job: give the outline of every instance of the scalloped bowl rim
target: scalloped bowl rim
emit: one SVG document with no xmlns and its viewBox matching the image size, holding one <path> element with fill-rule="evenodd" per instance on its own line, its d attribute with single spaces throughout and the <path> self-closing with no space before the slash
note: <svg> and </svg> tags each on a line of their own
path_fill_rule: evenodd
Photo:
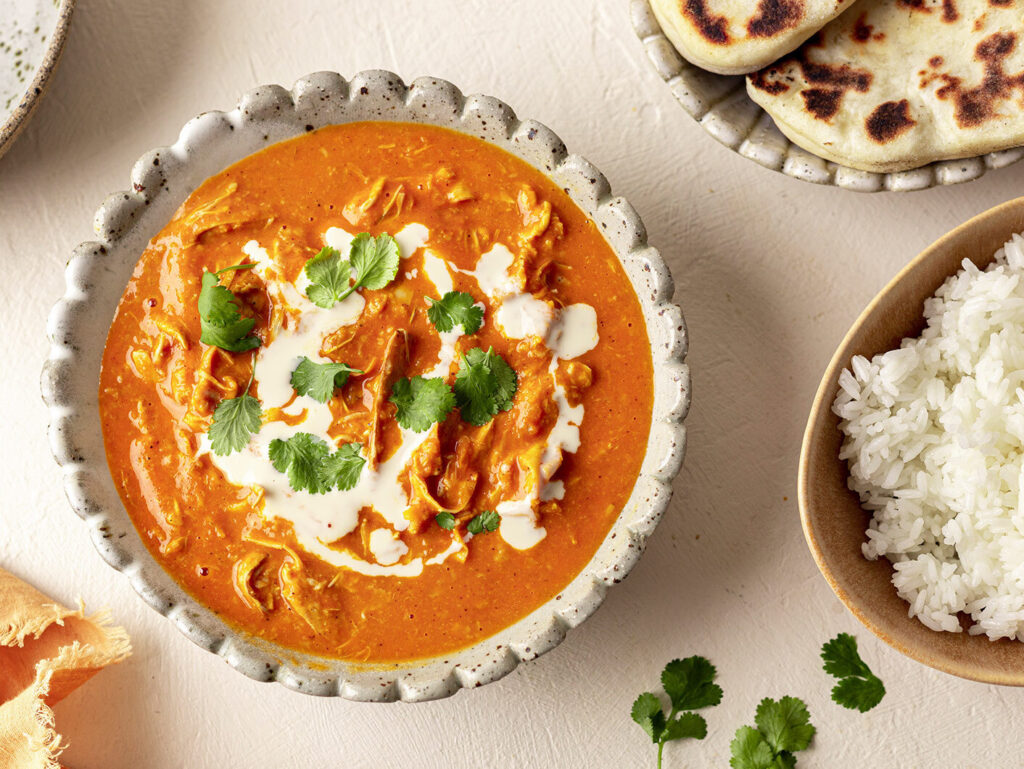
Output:
<svg viewBox="0 0 1024 769">
<path fill-rule="evenodd" d="M 364 701 L 419 701 L 435 699 L 502 678 L 519 664 L 553 648 L 600 605 L 608 586 L 621 580 L 632 568 L 669 503 L 672 481 L 681 467 L 687 437 L 682 423 L 691 403 L 686 330 L 680 308 L 672 303 L 673 280 L 659 252 L 647 244 L 643 223 L 625 199 L 613 197 L 605 177 L 581 156 L 569 154 L 560 139 L 542 123 L 518 119 L 509 106 L 491 96 L 463 95 L 454 85 L 438 78 L 419 78 L 408 86 L 394 73 L 369 69 L 348 80 L 333 72 L 317 72 L 298 80 L 291 91 L 272 84 L 249 91 L 230 112 L 206 112 L 186 123 L 174 145 L 145 153 L 132 168 L 132 190 L 111 195 L 96 213 L 95 228 L 100 240 L 80 244 L 67 265 L 65 294 L 51 312 L 47 329 L 51 347 L 40 381 L 48 411 L 50 447 L 62 471 L 68 501 L 89 527 L 95 547 L 109 564 L 124 573 L 140 596 L 196 644 L 220 656 L 246 676 L 261 681 L 277 681 L 299 692 Z M 230 627 L 181 589 L 152 557 L 128 517 L 108 471 L 99 424 L 97 398 L 99 363 L 108 327 L 118 300 L 144 246 L 199 183 L 232 163 L 268 145 L 322 126 L 361 120 L 407 121 L 443 126 L 474 135 L 513 153 L 558 183 L 599 227 L 625 268 L 640 300 L 652 349 L 655 377 L 651 431 L 642 469 L 631 496 L 592 559 L 562 592 L 526 617 L 476 645 L 443 656 L 394 664 L 363 665 L 286 650 Z"/>
</svg>

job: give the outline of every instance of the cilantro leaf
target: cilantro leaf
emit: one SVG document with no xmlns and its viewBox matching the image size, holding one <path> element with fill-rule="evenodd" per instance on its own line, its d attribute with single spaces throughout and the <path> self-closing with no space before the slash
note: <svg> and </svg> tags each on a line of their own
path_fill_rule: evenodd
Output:
<svg viewBox="0 0 1024 769">
<path fill-rule="evenodd" d="M 462 356 L 460 368 L 456 375 L 454 386 L 455 398 L 463 419 L 471 424 L 478 426 L 486 424 L 500 411 L 506 411 L 511 408 L 517 387 L 517 374 L 492 347 L 486 352 L 479 348 L 474 348 Z"/>
<path fill-rule="evenodd" d="M 500 516 L 496 511 L 490 510 L 482 512 L 470 520 L 467 526 L 468 533 L 476 535 L 497 530 L 500 524 Z"/>
<path fill-rule="evenodd" d="M 777 701 L 765 697 L 758 706 L 755 717 L 755 724 L 775 753 L 800 751 L 807 748 L 816 730 L 809 722 L 810 716 L 804 703 L 798 698 L 786 696 Z"/>
<path fill-rule="evenodd" d="M 456 525 L 456 520 L 453 514 L 449 512 L 441 512 L 434 518 L 439 527 L 445 530 L 453 530 Z"/>
<path fill-rule="evenodd" d="M 470 294 L 463 292 L 448 291 L 439 301 L 426 297 L 430 305 L 427 311 L 428 318 L 439 332 L 451 332 L 455 325 L 461 325 L 465 334 L 472 334 L 479 330 L 483 321 L 483 308 L 474 304 L 473 298 Z"/>
<path fill-rule="evenodd" d="M 682 660 L 673 660 L 666 665 L 661 678 L 664 690 L 670 697 L 673 707 L 678 710 L 693 710 L 719 704 L 722 698 L 722 690 L 718 685 L 713 683 L 716 673 L 715 667 L 703 657 L 693 656 Z"/>
<path fill-rule="evenodd" d="M 355 282 L 348 293 L 358 288 L 381 289 L 390 283 L 397 275 L 400 259 L 399 247 L 394 237 L 388 234 L 381 234 L 375 238 L 367 233 L 361 233 L 354 238 L 351 246 L 350 261 L 356 277 Z"/>
<path fill-rule="evenodd" d="M 659 742 L 665 729 L 666 720 L 661 704 L 656 696 L 651 692 L 640 694 L 632 706 L 631 717 L 640 726 L 651 739 L 654 744 Z"/>
<path fill-rule="evenodd" d="M 837 637 L 825 643 L 821 651 L 825 672 L 840 679 L 832 690 L 832 699 L 844 707 L 865 712 L 876 706 L 885 695 L 885 686 L 863 661 L 859 655 L 856 639 L 851 634 L 841 633 Z"/>
<path fill-rule="evenodd" d="M 705 720 L 701 715 L 691 712 L 685 712 L 667 723 L 664 733 L 664 741 L 692 738 L 697 739 L 703 739 L 707 733 L 707 725 Z"/>
<path fill-rule="evenodd" d="M 318 306 L 328 309 L 351 293 L 349 289 L 349 281 L 351 273 L 351 263 L 337 250 L 326 245 L 320 252 L 306 262 L 304 272 L 310 283 L 306 291 L 308 298 Z"/>
<path fill-rule="evenodd" d="M 740 726 L 730 744 L 731 757 L 729 765 L 735 769 L 770 769 L 775 759 L 775 754 L 759 731 L 749 726 Z"/>
<path fill-rule="evenodd" d="M 342 363 L 316 363 L 304 355 L 290 377 L 292 386 L 299 395 L 305 395 L 325 404 L 332 396 L 335 388 L 343 386 L 351 373 L 362 374 L 361 370 L 352 368 Z"/>
<path fill-rule="evenodd" d="M 334 487 L 344 491 L 352 489 L 358 482 L 362 469 L 366 464 L 366 460 L 361 454 L 361 444 L 355 443 L 349 443 L 343 445 L 335 452 L 326 457 L 322 466 L 322 478 L 327 491 Z"/>
<path fill-rule="evenodd" d="M 262 411 L 259 401 L 247 393 L 239 397 L 222 400 L 215 409 L 212 422 L 208 433 L 211 443 L 211 448 L 214 454 L 221 456 L 240 450 L 248 444 L 251 436 L 260 430 Z"/>
<path fill-rule="evenodd" d="M 868 678 L 848 677 L 839 681 L 832 690 L 832 700 L 849 709 L 855 709 L 863 713 L 878 705 L 885 695 L 885 687 L 880 679 L 873 675 Z"/>
<path fill-rule="evenodd" d="M 249 265 L 241 265 L 212 273 L 205 270 L 202 277 L 202 286 L 197 302 L 201 325 L 201 342 L 233 352 L 242 352 L 253 349 L 262 343 L 259 337 L 249 335 L 255 324 L 255 319 L 242 317 L 239 304 L 235 294 L 219 283 L 219 275 L 223 272 L 232 269 L 246 269 Z"/>
<path fill-rule="evenodd" d="M 442 377 L 426 378 L 420 376 L 416 376 L 410 379 L 406 378 L 397 380 L 392 387 L 392 394 L 389 401 L 397 407 L 397 420 L 400 426 L 418 432 L 422 432 L 430 428 L 433 424 L 444 420 L 455 406 L 456 398 L 451 389 Z"/>
<path fill-rule="evenodd" d="M 286 440 L 274 439 L 269 445 L 269 456 L 272 464 L 277 471 L 287 474 L 291 487 L 297 491 L 305 490 L 315 494 L 326 493 L 329 489 L 326 485 L 321 468 L 330 453 L 328 445 L 324 440 L 309 433 L 299 432 Z"/>
</svg>

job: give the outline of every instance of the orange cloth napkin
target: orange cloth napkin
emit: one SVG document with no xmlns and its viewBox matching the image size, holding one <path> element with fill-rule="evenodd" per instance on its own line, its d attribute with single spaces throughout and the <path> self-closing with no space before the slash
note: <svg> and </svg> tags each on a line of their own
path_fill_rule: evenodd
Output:
<svg viewBox="0 0 1024 769">
<path fill-rule="evenodd" d="M 108 612 L 85 618 L 83 606 L 75 610 L 63 607 L 0 568 L 0 769 L 58 769 L 58 758 L 64 747 L 55 728 L 51 707 L 107 665 L 123 661 L 131 652 L 128 636 L 122 628 L 111 626 Z"/>
</svg>

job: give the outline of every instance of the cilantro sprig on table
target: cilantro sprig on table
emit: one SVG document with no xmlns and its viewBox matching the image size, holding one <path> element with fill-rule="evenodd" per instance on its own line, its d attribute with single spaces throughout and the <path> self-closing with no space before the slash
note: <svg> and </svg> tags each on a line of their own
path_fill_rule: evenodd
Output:
<svg viewBox="0 0 1024 769">
<path fill-rule="evenodd" d="M 742 726 L 738 729 L 730 745 L 731 754 L 730 765 L 733 769 L 793 769 L 796 765 L 795 753 L 807 749 L 816 731 L 815 727 L 809 723 L 810 717 L 804 702 L 798 698 L 786 696 L 777 701 L 769 698 L 763 699 L 757 707 L 755 718 L 756 727 Z"/>
<path fill-rule="evenodd" d="M 416 376 L 397 380 L 392 387 L 392 394 L 389 399 L 397 408 L 396 419 L 401 427 L 418 432 L 422 432 L 430 428 L 433 424 L 444 420 L 455 406 L 456 398 L 448 384 L 440 377 L 427 378 Z"/>
<path fill-rule="evenodd" d="M 304 355 L 291 375 L 291 385 L 299 395 L 308 396 L 321 403 L 326 403 L 332 396 L 335 389 L 344 386 L 350 374 L 363 374 L 361 370 L 352 368 L 342 363 L 316 363 Z"/>
<path fill-rule="evenodd" d="M 245 270 L 254 268 L 255 264 L 244 264 L 227 267 L 216 272 L 203 271 L 202 284 L 198 299 L 198 308 L 201 324 L 201 342 L 232 352 L 243 352 L 260 346 L 261 342 L 260 338 L 250 333 L 255 324 L 255 318 L 246 318 L 241 315 L 241 307 L 235 294 L 220 284 L 219 275 L 234 270 Z"/>
<path fill-rule="evenodd" d="M 657 767 L 661 768 L 664 747 L 667 742 L 690 738 L 703 739 L 707 733 L 707 725 L 703 716 L 692 711 L 720 704 L 722 697 L 722 690 L 714 681 L 717 669 L 706 659 L 697 655 L 683 659 L 673 660 L 666 665 L 661 675 L 662 687 L 669 698 L 672 706 L 667 718 L 658 695 L 650 692 L 643 693 L 634 701 L 631 712 L 632 718 L 658 746 Z"/>
<path fill-rule="evenodd" d="M 269 445 L 269 457 L 274 468 L 288 476 L 290 486 L 297 491 L 304 490 L 314 494 L 325 494 L 333 489 L 348 490 L 355 486 L 366 460 L 361 454 L 361 445 L 356 443 L 345 444 L 332 453 L 329 446 L 323 439 L 309 433 L 299 432 L 287 439 L 274 439 Z"/>
<path fill-rule="evenodd" d="M 480 348 L 471 349 L 461 357 L 461 363 L 453 386 L 456 403 L 464 420 L 477 427 L 486 424 L 501 411 L 508 411 L 513 406 L 513 399 L 518 387 L 518 375 L 492 347 L 485 352 Z"/>
<path fill-rule="evenodd" d="M 839 680 L 832 690 L 832 700 L 848 709 L 855 709 L 863 713 L 878 705 L 886 693 L 882 682 L 860 658 L 856 640 L 851 634 L 841 633 L 823 645 L 821 652 L 825 672 Z"/>
<path fill-rule="evenodd" d="M 393 236 L 385 233 L 375 237 L 366 232 L 356 235 L 352 242 L 346 259 L 337 249 L 326 246 L 306 263 L 304 272 L 310 283 L 306 291 L 307 295 L 316 305 L 328 309 L 346 298 L 359 288 L 380 289 L 388 285 L 397 275 L 400 259 L 400 254 L 397 242 Z"/>
<path fill-rule="evenodd" d="M 449 291 L 439 300 L 426 297 L 430 305 L 427 311 L 428 318 L 439 332 L 451 332 L 456 325 L 461 325 L 465 334 L 472 334 L 479 330 L 482 325 L 484 312 L 483 308 L 475 304 L 472 296 L 464 292 Z"/>
</svg>

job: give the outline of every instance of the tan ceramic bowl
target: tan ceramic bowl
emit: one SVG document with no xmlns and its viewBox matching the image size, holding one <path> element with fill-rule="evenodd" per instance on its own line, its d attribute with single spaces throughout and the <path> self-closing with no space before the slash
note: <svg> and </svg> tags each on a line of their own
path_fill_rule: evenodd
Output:
<svg viewBox="0 0 1024 769">
<path fill-rule="evenodd" d="M 985 636 L 971 636 L 966 633 L 952 633 L 932 631 L 908 614 L 908 605 L 898 595 L 890 581 L 893 570 L 888 560 L 868 561 L 860 553 L 870 515 L 860 507 L 857 495 L 847 488 L 847 465 L 838 459 L 841 441 L 837 417 L 830 409 L 838 391 L 838 376 L 855 355 L 871 356 L 897 347 L 904 337 L 919 335 L 924 328 L 923 303 L 966 258 L 983 268 L 1012 233 L 1024 231 L 1024 198 L 1018 198 L 977 216 L 936 241 L 911 262 L 879 293 L 854 324 L 832 359 L 817 392 L 805 432 L 799 466 L 798 495 L 802 523 L 807 542 L 822 573 L 842 602 L 877 636 L 911 658 L 935 668 L 968 679 L 1004 685 L 1024 686 L 1024 643 L 1009 640 L 991 641 Z"/>
</svg>

